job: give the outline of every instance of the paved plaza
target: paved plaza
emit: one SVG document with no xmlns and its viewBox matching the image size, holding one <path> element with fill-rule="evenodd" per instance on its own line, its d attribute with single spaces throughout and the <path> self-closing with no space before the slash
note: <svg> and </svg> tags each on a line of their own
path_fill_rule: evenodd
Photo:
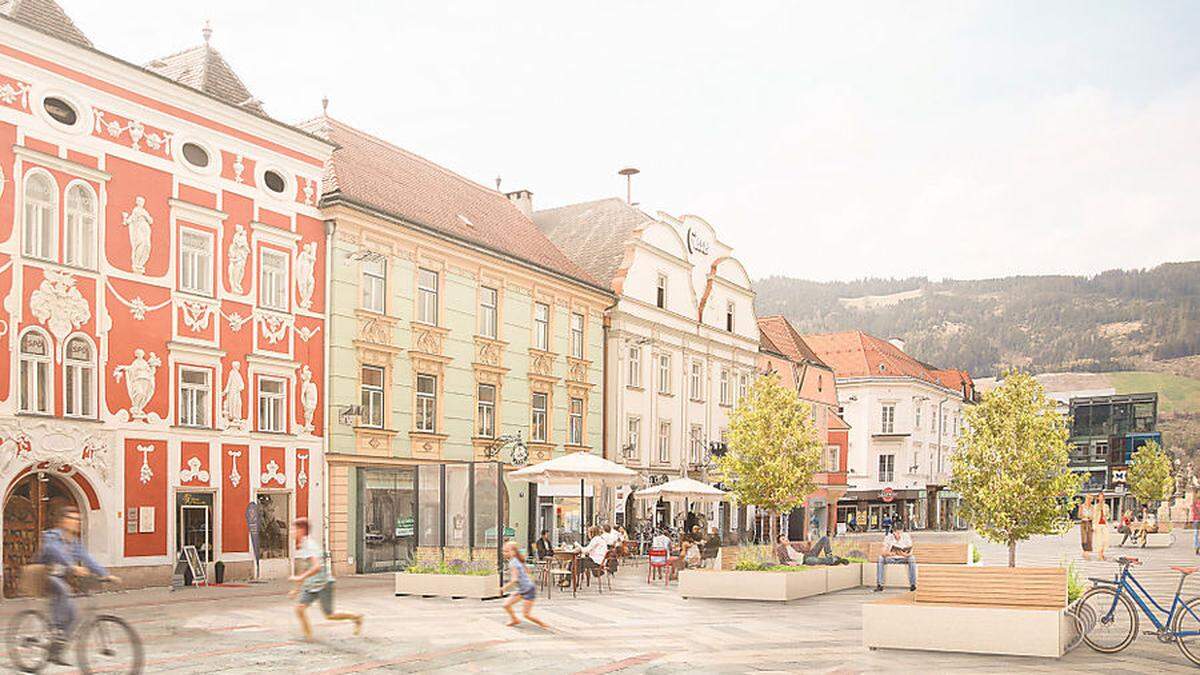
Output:
<svg viewBox="0 0 1200 675">
<path fill-rule="evenodd" d="M 879 596 L 863 588 L 783 604 L 681 599 L 675 586 L 646 585 L 644 566 L 624 568 L 612 593 L 586 589 L 576 598 L 560 593 L 540 600 L 536 612 L 556 628 L 551 633 L 526 625 L 507 629 L 499 602 L 393 596 L 389 575 L 349 577 L 338 580 L 338 605 L 368 614 L 363 636 L 354 638 L 348 625 L 316 621 L 317 641 L 303 643 L 282 583 L 232 588 L 139 591 L 106 595 L 95 601 L 134 622 L 147 644 L 147 673 L 250 673 L 267 671 L 321 673 L 397 672 L 681 673 L 802 672 L 1182 672 L 1190 670 L 1178 649 L 1142 635 L 1128 651 L 1114 657 L 1097 654 L 1084 647 L 1058 660 L 893 651 L 869 651 L 861 646 L 861 604 Z M 1156 593 L 1170 593 L 1178 576 L 1166 570 L 1168 564 L 1193 563 L 1196 559 L 1182 535 L 1171 550 L 1137 551 L 1148 562 L 1138 573 Z M 1019 562 L 1024 565 L 1056 564 L 1077 554 L 1077 532 L 1060 537 L 1047 537 L 1021 546 Z M 1005 564 L 1004 547 L 983 543 L 984 564 Z M 1113 563 L 1087 563 L 1088 573 L 1111 574 Z M 1200 579 L 1188 582 L 1187 595 L 1200 595 Z M 2 606 L 5 617 L 26 603 L 7 602 Z M 918 534 L 917 538 L 956 538 L 967 534 Z M 45 672 L 72 672 L 63 667 Z"/>
</svg>

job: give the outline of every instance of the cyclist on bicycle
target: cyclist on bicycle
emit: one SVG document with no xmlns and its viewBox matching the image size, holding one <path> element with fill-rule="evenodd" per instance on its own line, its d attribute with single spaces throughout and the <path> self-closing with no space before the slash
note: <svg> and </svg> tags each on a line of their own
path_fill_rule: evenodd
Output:
<svg viewBox="0 0 1200 675">
<path fill-rule="evenodd" d="M 52 521 L 57 527 L 43 532 L 40 547 L 34 562 L 46 566 L 44 589 L 50 604 L 51 623 L 57 634 L 50 650 L 49 661 L 61 665 L 69 665 L 63 657 L 63 648 L 70 635 L 76 619 L 76 609 L 69 580 L 74 577 L 85 577 L 91 575 L 113 582 L 119 581 L 89 555 L 80 539 L 81 521 L 79 510 L 71 505 L 59 505 L 52 513 Z"/>
</svg>

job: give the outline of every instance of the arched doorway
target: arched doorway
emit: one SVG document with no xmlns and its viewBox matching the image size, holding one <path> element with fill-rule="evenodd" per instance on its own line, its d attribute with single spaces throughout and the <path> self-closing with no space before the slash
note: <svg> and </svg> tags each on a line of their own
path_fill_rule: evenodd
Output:
<svg viewBox="0 0 1200 675">
<path fill-rule="evenodd" d="M 49 521 L 52 508 L 60 504 L 69 504 L 79 508 L 79 504 L 72 491 L 62 479 L 46 471 L 33 471 L 18 479 L 5 497 L 3 517 L 3 592 L 5 597 L 15 597 L 20 570 L 33 559 L 39 545 L 40 533 L 51 526 Z"/>
</svg>

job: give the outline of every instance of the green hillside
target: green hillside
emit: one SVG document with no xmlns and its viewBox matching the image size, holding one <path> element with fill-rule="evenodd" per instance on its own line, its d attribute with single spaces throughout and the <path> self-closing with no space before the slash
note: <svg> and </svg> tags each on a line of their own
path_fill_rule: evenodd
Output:
<svg viewBox="0 0 1200 675">
<path fill-rule="evenodd" d="M 1166 415 L 1173 415 L 1178 413 L 1193 414 L 1200 413 L 1200 380 L 1164 373 L 1140 371 L 1107 373 L 1108 378 L 1118 393 L 1159 392 L 1159 413 Z"/>
</svg>

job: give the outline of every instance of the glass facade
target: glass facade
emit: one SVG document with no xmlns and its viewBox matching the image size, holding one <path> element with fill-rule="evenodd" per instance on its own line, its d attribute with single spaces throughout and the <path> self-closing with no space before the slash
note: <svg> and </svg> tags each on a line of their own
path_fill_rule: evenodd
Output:
<svg viewBox="0 0 1200 675">
<path fill-rule="evenodd" d="M 359 503 L 358 532 L 358 555 L 361 572 L 393 571 L 403 569 L 412 563 L 416 548 L 416 466 L 393 468 L 359 468 L 358 473 Z"/>
</svg>

